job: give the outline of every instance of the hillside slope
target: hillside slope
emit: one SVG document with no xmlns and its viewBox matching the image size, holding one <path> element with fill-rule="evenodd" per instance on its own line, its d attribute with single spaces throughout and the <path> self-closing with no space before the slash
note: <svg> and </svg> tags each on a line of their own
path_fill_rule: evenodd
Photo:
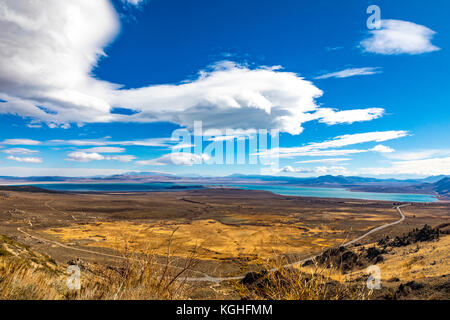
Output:
<svg viewBox="0 0 450 320">
<path fill-rule="evenodd" d="M 450 178 L 445 178 L 433 184 L 433 190 L 437 193 L 442 197 L 445 198 L 450 199 Z"/>
</svg>

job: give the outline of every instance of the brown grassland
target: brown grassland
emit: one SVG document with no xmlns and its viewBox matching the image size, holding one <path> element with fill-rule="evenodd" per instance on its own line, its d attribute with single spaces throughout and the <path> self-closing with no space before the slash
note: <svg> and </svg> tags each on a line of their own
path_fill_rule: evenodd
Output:
<svg viewBox="0 0 450 320">
<path fill-rule="evenodd" d="M 267 192 L 224 189 L 174 192 L 128 193 L 100 193 L 78 194 L 4 191 L 0 195 L 0 234 L 5 235 L 0 246 L 0 299 L 174 299 L 191 298 L 204 299 L 239 298 L 262 299 L 365 299 L 378 296 L 366 289 L 364 269 L 345 273 L 317 266 L 288 268 L 282 266 L 338 246 L 376 227 L 400 219 L 392 203 L 375 201 L 307 198 L 275 195 Z M 422 244 L 418 250 L 412 246 L 393 250 L 380 265 L 382 269 L 382 279 L 388 289 L 397 285 L 392 279 L 399 276 L 399 281 L 443 278 L 449 274 L 450 237 L 446 236 L 437 242 Z M 370 245 L 386 235 L 393 237 L 426 224 L 434 226 L 450 222 L 449 203 L 440 202 L 432 204 L 414 204 L 404 209 L 406 220 L 394 227 L 385 229 L 362 240 L 362 245 Z M 216 283 L 188 280 L 209 277 L 232 277 L 266 269 L 278 270 L 268 274 L 261 285 L 247 285 L 238 280 Z M 82 291 L 73 293 L 66 289 L 67 265 L 77 263 L 82 268 Z"/>
</svg>

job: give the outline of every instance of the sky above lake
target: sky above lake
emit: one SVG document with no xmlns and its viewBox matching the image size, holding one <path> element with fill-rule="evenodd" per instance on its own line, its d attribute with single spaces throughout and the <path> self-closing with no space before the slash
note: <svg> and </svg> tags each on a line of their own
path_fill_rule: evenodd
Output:
<svg viewBox="0 0 450 320">
<path fill-rule="evenodd" d="M 128 0 L 30 1 L 0 0 L 0 176 L 32 176 L 49 175 L 82 176 L 118 174 L 128 172 L 149 172 L 222 176 L 237 173 L 287 175 L 293 176 L 348 175 L 403 178 L 450 174 L 450 80 L 450 24 L 448 17 L 450 2 L 443 0 L 431 1 L 343 1 L 321 0 L 314 1 L 178 0 Z"/>
</svg>

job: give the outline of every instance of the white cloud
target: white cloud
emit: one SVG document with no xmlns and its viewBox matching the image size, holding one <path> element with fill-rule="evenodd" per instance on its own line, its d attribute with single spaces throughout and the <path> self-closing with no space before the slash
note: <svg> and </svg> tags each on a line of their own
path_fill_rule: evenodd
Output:
<svg viewBox="0 0 450 320">
<path fill-rule="evenodd" d="M 139 106 L 142 112 L 128 118 L 137 121 L 167 121 L 191 128 L 195 120 L 201 120 L 205 129 L 215 128 L 220 129 L 240 129 L 245 130 L 257 128 L 264 128 L 268 129 L 277 128 L 282 131 L 297 134 L 302 131 L 301 123 L 306 119 L 306 113 L 313 112 L 318 108 L 314 100 L 322 95 L 321 91 L 310 82 L 293 73 L 276 71 L 270 68 L 263 68 L 251 69 L 228 62 L 220 65 L 216 65 L 213 69 L 201 72 L 198 79 L 177 85 L 164 85 L 132 90 L 126 90 L 116 91 L 115 96 L 116 104 L 123 105 L 133 104 Z"/>
<path fill-rule="evenodd" d="M 72 152 L 68 154 L 68 158 L 67 160 L 82 162 L 87 162 L 97 160 L 104 160 L 105 157 L 102 155 L 98 153 L 90 153 L 78 151 L 74 152 Z"/>
<path fill-rule="evenodd" d="M 300 164 L 317 163 L 334 163 L 348 161 L 352 159 L 350 158 L 329 158 L 327 159 L 320 159 L 312 160 L 298 161 L 295 163 Z"/>
<path fill-rule="evenodd" d="M 346 168 L 338 166 L 334 166 L 330 167 L 323 166 L 312 168 L 305 168 L 301 167 L 295 168 L 291 166 L 286 166 L 277 171 L 278 175 L 280 173 L 287 173 L 308 174 L 329 175 L 343 175 L 348 174 L 348 172 Z"/>
<path fill-rule="evenodd" d="M 335 72 L 324 74 L 313 79 L 319 79 L 338 78 L 346 78 L 355 76 L 370 75 L 377 74 L 381 73 L 381 68 L 377 67 L 365 67 L 361 68 L 351 68 Z"/>
<path fill-rule="evenodd" d="M 27 127 L 32 128 L 42 128 L 42 124 L 41 124 L 37 122 L 32 122 L 28 124 L 27 123 Z"/>
<path fill-rule="evenodd" d="M 380 175 L 399 175 L 404 174 L 424 176 L 439 175 L 450 175 L 450 157 L 443 158 L 435 158 L 418 160 L 402 161 L 394 162 L 391 167 L 377 168 L 366 168 L 359 170 L 367 174 Z"/>
<path fill-rule="evenodd" d="M 167 154 L 155 159 L 140 161 L 136 161 L 136 164 L 141 165 L 152 165 L 156 166 L 171 165 L 183 165 L 190 166 L 201 163 L 204 161 L 208 161 L 210 157 L 206 154 L 199 155 L 191 153 L 179 152 L 172 152 L 174 153 Z"/>
<path fill-rule="evenodd" d="M 402 131 L 379 131 L 371 132 L 356 134 L 351 134 L 339 136 L 329 141 L 308 144 L 310 148 L 319 148 L 321 149 L 334 147 L 340 147 L 357 144 L 369 142 L 381 142 L 401 138 L 407 136 L 409 132 L 400 130 Z"/>
<path fill-rule="evenodd" d="M 130 155 L 115 155 L 113 156 L 105 156 L 105 160 L 115 160 L 121 162 L 129 162 L 135 159 L 137 157 Z"/>
<path fill-rule="evenodd" d="M 120 28 L 117 15 L 109 0 L 79 0 L 75 1 L 43 0 L 24 2 L 13 0 L 3 0 L 0 4 L 0 78 L 2 98 L 8 102 L 1 104 L 1 113 L 16 113 L 50 122 L 59 123 L 90 118 L 94 121 L 107 120 L 110 107 L 105 98 L 105 93 L 117 87 L 109 83 L 97 80 L 90 73 L 103 54 L 103 49 L 115 36 Z M 44 110 L 36 106 L 44 106 Z"/>
<path fill-rule="evenodd" d="M 396 152 L 391 154 L 387 154 L 386 157 L 390 159 L 397 160 L 417 160 L 430 158 L 435 157 L 445 157 L 450 155 L 450 150 L 446 149 L 429 149 L 427 150 L 416 150 Z"/>
<path fill-rule="evenodd" d="M 340 156 L 349 154 L 366 152 L 370 150 L 347 149 L 349 150 L 341 149 L 333 149 L 358 144 L 372 142 L 381 142 L 401 138 L 408 135 L 408 131 L 374 131 L 376 132 L 371 132 L 338 136 L 331 140 L 322 142 L 310 143 L 305 146 L 299 147 L 276 148 L 255 154 L 257 155 L 271 157 L 278 157 L 313 156 Z"/>
<path fill-rule="evenodd" d="M 7 139 L 3 141 L 0 141 L 0 144 L 11 145 L 34 145 L 57 146 L 76 146 L 85 147 L 92 146 L 93 148 L 83 150 L 89 152 L 112 153 L 120 153 L 125 151 L 125 149 L 120 147 L 111 147 L 114 146 L 134 146 L 157 147 L 168 147 L 177 142 L 169 138 L 154 138 L 138 140 L 129 140 L 119 141 L 109 140 L 109 136 L 102 139 L 79 139 L 65 140 L 59 139 L 43 141 L 39 141 L 28 139 Z"/>
<path fill-rule="evenodd" d="M 356 109 L 352 110 L 337 111 L 333 109 L 327 108 L 320 108 L 316 113 L 316 114 L 320 120 L 319 121 L 330 125 L 334 125 L 340 123 L 345 123 L 350 124 L 355 122 L 368 121 L 379 118 L 383 115 L 385 110 L 381 108 Z"/>
<path fill-rule="evenodd" d="M 48 122 L 47 125 L 48 127 L 53 129 L 56 128 L 69 129 L 71 127 L 69 123 L 60 123 Z"/>
<path fill-rule="evenodd" d="M 121 162 L 129 162 L 135 159 L 135 157 L 131 155 L 123 155 L 105 156 L 96 152 L 75 151 L 68 154 L 68 156 L 67 160 L 72 161 L 82 162 L 86 162 L 102 160 L 115 160 Z"/>
<path fill-rule="evenodd" d="M 81 140 L 62 140 L 59 139 L 55 140 L 51 140 L 44 142 L 43 143 L 47 145 L 54 145 L 73 146 L 103 146 L 108 144 L 108 142 L 104 140 L 89 139 Z"/>
<path fill-rule="evenodd" d="M 406 54 L 420 54 L 439 50 L 441 49 L 435 46 L 430 42 L 435 34 L 435 32 L 427 27 L 410 22 L 398 20 L 382 20 L 380 29 L 370 31 L 370 36 L 362 41 L 360 44 L 364 51 L 387 55 Z"/>
<path fill-rule="evenodd" d="M 136 6 L 138 6 L 144 3 L 145 0 L 122 0 L 122 2 L 128 4 Z"/>
<path fill-rule="evenodd" d="M 264 67 L 253 69 L 227 62 L 216 66 L 210 70 L 201 72 L 198 79 L 177 85 L 155 86 L 132 90 L 120 90 L 115 92 L 115 103 L 119 105 L 138 105 L 142 112 L 127 118 L 136 121 L 167 121 L 191 128 L 194 120 L 202 120 L 204 128 L 252 130 L 261 128 L 275 129 L 297 135 L 303 131 L 302 124 L 309 121 L 318 120 L 331 124 L 367 121 L 377 118 L 383 113 L 383 109 L 374 108 L 355 110 L 355 112 L 346 111 L 342 114 L 334 109 L 321 109 L 314 100 L 322 95 L 322 91 L 317 88 L 310 82 L 293 73 L 280 71 L 275 68 Z"/>
<path fill-rule="evenodd" d="M 316 167 L 314 170 L 315 173 L 321 175 L 346 175 L 349 173 L 346 168 L 337 166 L 327 167 L 324 166 L 320 167 Z"/>
<path fill-rule="evenodd" d="M 15 0 L 2 0 L 0 7 L 0 99 L 8 102 L 0 103 L 0 113 L 11 113 L 45 122 L 50 126 L 68 127 L 68 123 L 103 122 L 149 122 L 166 121 L 190 128 L 195 120 L 202 120 L 204 128 L 260 129 L 276 129 L 293 134 L 302 133 L 302 122 L 322 119 L 316 112 L 320 107 L 315 100 L 324 94 L 314 84 L 291 72 L 285 72 L 278 66 L 251 69 L 231 62 L 223 62 L 200 72 L 197 79 L 185 81 L 175 85 L 159 85 L 127 90 L 118 85 L 98 80 L 93 74 L 93 69 L 104 54 L 102 49 L 113 40 L 119 29 L 119 17 L 108 0 L 80 0 L 76 1 L 40 0 L 29 2 L 25 5 Z M 127 108 L 131 107 L 141 112 L 133 115 L 111 114 L 112 107 Z M 363 112 L 353 114 L 352 121 L 366 121 L 374 118 Z M 323 120 L 328 123 L 337 123 L 344 118 L 337 116 L 333 121 Z M 134 5 L 141 1 L 133 0 Z"/>
<path fill-rule="evenodd" d="M 239 140 L 243 140 L 256 138 L 257 133 L 258 135 L 258 130 L 254 129 L 249 129 L 245 130 L 239 129 L 227 129 L 226 130 L 214 129 L 209 129 L 204 131 L 202 135 L 207 141 L 219 142 L 224 141 Z M 265 129 L 260 129 L 263 130 Z"/>
<path fill-rule="evenodd" d="M 85 152 L 104 153 L 121 153 L 125 151 L 125 149 L 120 147 L 96 147 L 92 148 L 83 150 Z"/>
<path fill-rule="evenodd" d="M 33 157 L 24 157 L 8 156 L 7 159 L 10 160 L 21 162 L 32 163 L 42 163 L 42 159 L 41 158 Z"/>
<path fill-rule="evenodd" d="M 305 169 L 301 168 L 294 168 L 291 166 L 286 166 L 282 168 L 277 172 L 282 173 L 299 173 L 299 172 L 303 173 L 306 171 L 302 171 Z M 310 172 L 311 171 L 307 171 L 305 172 Z"/>
<path fill-rule="evenodd" d="M 128 173 L 133 172 L 137 172 L 132 170 L 116 169 L 87 168 L 46 168 L 38 167 L 40 168 L 17 167 L 0 167 L 0 175 L 3 176 L 27 177 L 32 176 L 55 176 L 78 177 L 88 177 L 104 175 L 111 175 Z"/>
<path fill-rule="evenodd" d="M 12 155 L 27 155 L 32 154 L 40 152 L 39 151 L 27 149 L 28 148 L 10 148 L 12 149 L 7 149 L 2 152 Z"/>
<path fill-rule="evenodd" d="M 185 149 L 195 147 L 195 145 L 189 143 L 185 143 L 185 144 L 182 143 L 171 147 L 172 150 L 179 149 Z"/>
<path fill-rule="evenodd" d="M 91 146 L 109 146 L 113 145 L 132 146 L 162 147 L 168 147 L 170 142 L 171 143 L 175 142 L 170 138 L 153 138 L 149 139 L 139 140 L 119 141 L 115 141 L 111 140 L 103 139 L 67 140 L 51 140 L 44 142 L 47 145 L 54 145 Z"/>
<path fill-rule="evenodd" d="M 227 135 L 223 136 L 219 136 L 213 137 L 207 140 L 209 141 L 218 142 L 225 141 L 229 141 L 237 139 L 244 139 L 248 137 L 246 136 L 230 135 Z"/>
<path fill-rule="evenodd" d="M 38 145 L 42 142 L 38 141 L 29 139 L 7 139 L 0 142 L 1 144 L 12 145 Z"/>
<path fill-rule="evenodd" d="M 369 150 L 371 151 L 383 153 L 392 153 L 396 151 L 393 148 L 386 146 L 380 144 Z"/>
<path fill-rule="evenodd" d="M 318 150 L 312 150 L 296 151 L 294 147 L 293 150 L 288 150 L 291 148 L 283 148 L 281 152 L 278 155 L 279 158 L 287 158 L 298 157 L 309 156 L 313 157 L 328 156 L 332 157 L 333 156 L 342 156 L 367 152 L 367 150 L 361 149 L 340 149 Z M 266 156 L 271 157 L 276 156 L 276 150 L 272 151 L 274 152 L 268 151 L 270 152 L 263 152 L 259 154 L 265 158 Z"/>
</svg>

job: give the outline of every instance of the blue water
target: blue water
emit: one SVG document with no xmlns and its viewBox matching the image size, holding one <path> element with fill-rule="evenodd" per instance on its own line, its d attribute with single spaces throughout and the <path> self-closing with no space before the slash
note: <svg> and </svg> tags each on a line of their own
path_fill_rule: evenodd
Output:
<svg viewBox="0 0 450 320">
<path fill-rule="evenodd" d="M 414 194 L 383 193 L 365 192 L 355 192 L 342 188 L 330 188 L 302 187 L 290 185 L 266 185 L 248 184 L 244 185 L 240 184 L 233 184 L 225 185 L 221 184 L 221 186 L 252 190 L 260 190 L 272 192 L 276 194 L 285 195 L 309 197 L 332 198 L 341 198 L 356 199 L 375 200 L 397 202 L 434 202 L 438 200 L 432 195 Z M 127 183 L 105 183 L 101 184 L 97 183 L 88 184 L 66 183 L 56 183 L 54 184 L 35 184 L 34 186 L 50 190 L 74 192 L 90 192 L 94 191 L 101 192 L 154 191 L 174 191 L 196 189 L 203 187 L 196 185 L 165 183 L 143 183 L 139 184 Z"/>
<path fill-rule="evenodd" d="M 78 183 L 55 183 L 53 184 L 33 184 L 33 186 L 49 190 L 73 192 L 112 192 L 153 191 L 178 191 L 181 189 L 195 189 L 202 188 L 201 186 L 187 185 L 178 185 L 171 183 L 142 183 L 138 184 L 132 183 L 84 183 L 86 184 Z"/>
<path fill-rule="evenodd" d="M 242 189 L 267 191 L 282 195 L 287 195 L 309 197 L 332 198 L 344 198 L 355 199 L 374 200 L 398 202 L 434 202 L 438 200 L 432 195 L 414 194 L 382 193 L 349 191 L 343 188 L 328 188 L 306 187 L 301 187 L 289 185 L 233 185 L 233 187 Z"/>
</svg>

